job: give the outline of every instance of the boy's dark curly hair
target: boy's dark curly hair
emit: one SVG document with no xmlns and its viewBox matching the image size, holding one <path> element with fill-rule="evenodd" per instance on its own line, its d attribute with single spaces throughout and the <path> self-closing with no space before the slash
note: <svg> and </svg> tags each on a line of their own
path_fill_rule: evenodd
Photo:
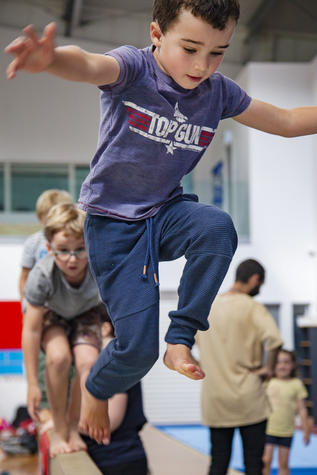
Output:
<svg viewBox="0 0 317 475">
<path fill-rule="evenodd" d="M 157 22 L 163 34 L 167 31 L 170 26 L 177 18 L 182 9 L 188 10 L 196 17 L 200 17 L 216 29 L 221 30 L 225 29 L 229 19 L 234 19 L 237 23 L 240 13 L 240 8 L 238 0 L 154 0 L 153 9 L 153 21 Z"/>
</svg>

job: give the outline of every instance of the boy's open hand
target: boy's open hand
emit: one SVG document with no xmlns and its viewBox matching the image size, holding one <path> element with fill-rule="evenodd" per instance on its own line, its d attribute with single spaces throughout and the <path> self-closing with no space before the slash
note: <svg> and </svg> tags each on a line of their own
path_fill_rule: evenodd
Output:
<svg viewBox="0 0 317 475">
<path fill-rule="evenodd" d="M 32 419 L 37 422 L 40 422 L 39 412 L 42 395 L 41 391 L 38 385 L 29 385 L 28 389 L 27 400 L 27 405 L 28 411 Z"/>
<path fill-rule="evenodd" d="M 30 72 L 40 72 L 46 70 L 47 68 L 52 62 L 54 58 L 54 42 L 56 31 L 56 27 L 55 23 L 50 23 L 45 28 L 41 38 L 38 37 L 32 25 L 27 26 L 23 31 L 24 35 L 15 39 L 15 40 L 6 47 L 5 52 L 14 56 L 16 56 L 7 68 L 7 75 L 8 79 L 12 79 L 15 77 L 18 70 L 22 70 Z"/>
</svg>

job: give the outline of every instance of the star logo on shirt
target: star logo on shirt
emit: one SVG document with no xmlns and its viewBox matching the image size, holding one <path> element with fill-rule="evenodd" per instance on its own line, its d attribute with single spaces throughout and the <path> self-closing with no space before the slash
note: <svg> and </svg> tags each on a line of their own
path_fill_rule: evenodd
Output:
<svg viewBox="0 0 317 475">
<path fill-rule="evenodd" d="M 181 113 L 179 107 L 178 103 L 177 101 L 175 105 L 174 116 L 179 123 L 183 123 L 187 121 L 188 121 L 188 117 Z"/>
<path fill-rule="evenodd" d="M 167 149 L 167 154 L 172 154 L 172 155 L 174 154 L 174 150 L 176 150 L 176 146 L 175 148 L 172 141 L 169 141 L 171 142 L 167 145 L 165 145 Z"/>
</svg>

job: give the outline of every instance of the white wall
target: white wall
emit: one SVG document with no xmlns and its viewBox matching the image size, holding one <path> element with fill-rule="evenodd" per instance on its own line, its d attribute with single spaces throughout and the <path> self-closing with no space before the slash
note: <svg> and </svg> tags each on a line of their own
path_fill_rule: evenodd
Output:
<svg viewBox="0 0 317 475">
<path fill-rule="evenodd" d="M 292 304 L 305 303 L 316 304 L 316 249 L 316 165 L 316 136 L 286 139 L 244 128 L 233 121 L 224 121 L 220 129 L 220 136 L 226 128 L 232 131 L 234 161 L 237 163 L 249 160 L 249 184 L 251 233 L 250 242 L 240 244 L 222 288 L 230 286 L 233 279 L 233 273 L 237 263 L 248 257 L 255 257 L 263 263 L 267 271 L 267 278 L 259 299 L 267 303 L 281 303 L 280 323 L 283 338 L 287 347 L 293 347 L 293 337 Z M 247 66 L 237 80 L 248 92 L 251 96 L 287 108 L 316 104 L 316 80 L 317 60 L 310 64 L 300 64 L 252 63 Z M 209 150 L 205 167 L 210 167 L 213 155 L 220 156 L 224 153 L 222 143 L 219 138 L 214 148 Z"/>
<path fill-rule="evenodd" d="M 39 162 L 88 164 L 96 148 L 99 122 L 99 91 L 97 87 L 85 84 L 63 81 L 45 73 L 39 74 L 24 73 L 20 74 L 13 80 L 7 81 L 5 73 L 6 68 L 10 60 L 9 56 L 1 55 L 0 64 L 0 144 L 0 161 L 17 162 Z M 6 45 L 21 33 L 17 30 L 0 27 L 0 44 Z M 91 51 L 103 53 L 111 47 L 106 44 L 89 43 L 80 41 L 78 45 Z M 65 44 L 65 39 L 57 38 L 57 45 Z"/>
</svg>

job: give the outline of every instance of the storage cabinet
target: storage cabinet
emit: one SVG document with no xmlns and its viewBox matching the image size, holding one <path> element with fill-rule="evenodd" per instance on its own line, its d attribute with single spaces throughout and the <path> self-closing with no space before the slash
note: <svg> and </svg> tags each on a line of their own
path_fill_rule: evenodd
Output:
<svg viewBox="0 0 317 475">
<path fill-rule="evenodd" d="M 299 324 L 300 338 L 298 352 L 298 367 L 300 375 L 308 391 L 308 397 L 306 403 L 309 415 L 314 418 L 314 423 L 317 424 L 317 322 L 309 324 Z"/>
</svg>

